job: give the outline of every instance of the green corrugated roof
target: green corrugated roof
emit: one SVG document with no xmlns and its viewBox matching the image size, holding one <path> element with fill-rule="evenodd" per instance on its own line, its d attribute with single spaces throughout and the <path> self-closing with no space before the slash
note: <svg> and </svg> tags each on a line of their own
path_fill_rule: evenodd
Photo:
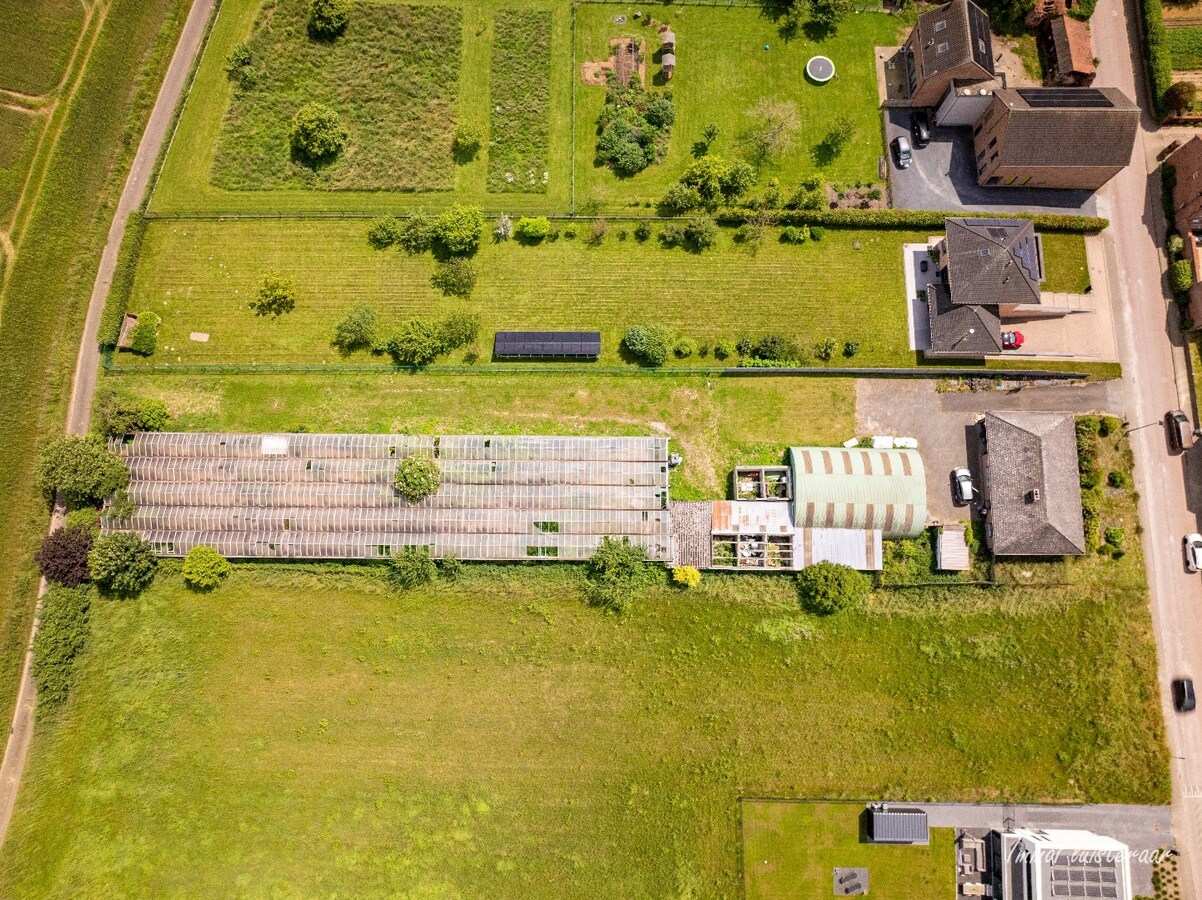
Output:
<svg viewBox="0 0 1202 900">
<path fill-rule="evenodd" d="M 925 528 L 927 515 L 925 471 L 921 457 L 916 450 L 882 450 L 858 448 L 794 447 L 789 450 L 789 462 L 792 469 L 795 525 L 799 527 L 881 529 L 886 538 L 916 537 Z"/>
</svg>

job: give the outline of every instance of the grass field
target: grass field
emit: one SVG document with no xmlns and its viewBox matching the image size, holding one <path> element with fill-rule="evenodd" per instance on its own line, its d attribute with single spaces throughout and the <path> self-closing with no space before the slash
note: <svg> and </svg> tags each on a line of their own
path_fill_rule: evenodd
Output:
<svg viewBox="0 0 1202 900">
<path fill-rule="evenodd" d="M 0 0 L 0 46 L 5 49 L 0 55 L 0 88 L 35 97 L 52 92 L 59 84 L 75 43 L 82 29 L 85 15 L 84 4 L 77 0 Z"/>
<path fill-rule="evenodd" d="M 1044 247 L 1045 263 L 1047 269 L 1045 282 L 1041 286 L 1044 291 L 1052 292 L 1085 293 L 1091 285 L 1087 262 L 1084 238 L 1080 235 L 1061 233 L 1041 233 L 1041 239 Z"/>
<path fill-rule="evenodd" d="M 676 498 L 725 496 L 730 471 L 736 463 L 780 462 L 785 446 L 801 443 L 834 445 L 854 433 L 855 383 L 849 379 L 763 377 L 751 379 L 686 376 L 640 377 L 625 376 L 532 374 L 525 377 L 427 374 L 363 375 L 182 376 L 157 374 L 105 379 L 123 393 L 162 399 L 175 417 L 172 427 L 181 430 L 293 430 L 394 433 L 504 433 L 618 435 L 669 434 L 686 461 L 673 477 L 673 494 Z"/>
<path fill-rule="evenodd" d="M 460 64 L 461 11 L 458 7 L 355 3 L 346 32 L 331 42 L 312 39 L 307 32 L 308 4 L 302 0 L 280 0 L 265 5 L 245 46 L 252 56 L 253 85 L 236 89 L 220 135 L 213 170 L 213 184 L 231 190 L 295 189 L 423 191 L 448 190 L 454 186 L 452 143 Z M 293 158 L 289 137 L 293 116 L 302 105 L 316 100 L 334 108 L 349 132 L 345 148 L 332 162 L 315 168 Z"/>
<path fill-rule="evenodd" d="M 9 225 L 35 153 L 38 140 L 46 121 L 44 115 L 21 111 L 8 107 L 0 107 L 0 230 Z"/>
<path fill-rule="evenodd" d="M 549 10 L 500 9 L 495 19 L 490 77 L 491 124 L 488 147 L 488 189 L 492 192 L 544 193 L 550 177 L 550 87 L 552 80 L 552 46 L 553 18 Z"/>
<path fill-rule="evenodd" d="M 806 900 L 833 895 L 833 868 L 861 867 L 868 868 L 868 894 L 886 900 L 906 900 L 917 897 L 952 897 L 956 895 L 954 829 L 930 829 L 930 846 L 884 846 L 860 842 L 860 818 L 866 808 L 860 803 L 798 803 L 746 800 L 741 802 L 745 900 Z"/>
<path fill-rule="evenodd" d="M 1173 70 L 1190 70 L 1202 68 L 1202 28 L 1194 27 L 1174 27 L 1165 29 L 1166 41 Z"/>
<path fill-rule="evenodd" d="M 849 16 L 832 36 L 818 43 L 801 36 L 787 42 L 780 35 L 776 24 L 757 9 L 694 7 L 655 8 L 656 21 L 670 21 L 677 36 L 677 68 L 671 81 L 663 86 L 658 64 L 648 61 L 647 82 L 655 90 L 671 90 L 677 111 L 666 159 L 631 178 L 622 179 L 594 161 L 597 117 L 605 101 L 605 89 L 576 83 L 576 203 L 594 200 L 611 207 L 657 201 L 693 159 L 693 148 L 708 123 L 719 125 L 720 133 L 710 152 L 728 158 L 746 154 L 745 133 L 753 122 L 748 114 L 761 98 L 796 104 L 800 127 L 793 148 L 761 172 L 762 181 L 775 175 L 794 190 L 800 178 L 815 171 L 828 181 L 877 181 L 877 159 L 883 152 L 874 65 L 873 47 L 893 45 L 902 23 L 895 16 L 867 13 Z M 643 38 L 651 52 L 660 49 L 655 27 L 615 25 L 613 15 L 622 9 L 606 5 L 581 5 L 576 14 L 577 58 L 579 62 L 607 58 L 610 38 L 634 33 Z M 818 149 L 840 114 L 852 117 L 856 134 L 839 157 L 827 161 Z M 825 85 L 811 85 L 804 76 L 805 61 L 819 53 L 829 56 L 837 67 L 838 79 Z"/>
<path fill-rule="evenodd" d="M 1156 703 L 1111 690 L 1115 681 L 1154 686 L 1153 651 L 1142 598 L 983 595 L 816 620 L 798 614 L 790 580 L 708 576 L 695 594 L 650 590 L 620 620 L 585 607 L 575 569 L 472 568 L 463 580 L 397 596 L 373 578 L 245 566 L 212 595 L 189 593 L 171 569 L 138 601 L 94 603 L 91 636 L 74 693 L 56 718 L 42 720 L 13 828 L 0 858 L 0 893 L 10 896 L 221 894 L 232 890 L 287 895 L 557 897 L 732 897 L 739 886 L 739 796 L 1165 801 L 1169 784 Z M 1123 733 L 1099 736 L 1098 719 L 1130 721 Z"/>
</svg>

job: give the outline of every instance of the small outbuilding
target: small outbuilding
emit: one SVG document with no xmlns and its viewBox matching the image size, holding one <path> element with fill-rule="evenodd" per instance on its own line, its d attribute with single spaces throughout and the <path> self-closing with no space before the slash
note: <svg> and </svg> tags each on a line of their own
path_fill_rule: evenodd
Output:
<svg viewBox="0 0 1202 900">
<path fill-rule="evenodd" d="M 929 844 L 929 831 L 927 813 L 920 808 L 892 807 L 887 804 L 872 804 L 867 811 L 867 842 L 877 844 L 908 845 L 924 846 Z"/>
<path fill-rule="evenodd" d="M 663 76 L 665 80 L 669 80 L 673 77 L 676 61 L 675 53 L 670 53 L 664 52 L 661 58 L 661 67 Z"/>
<path fill-rule="evenodd" d="M 1085 22 L 1063 15 L 1048 20 L 1046 25 L 1050 83 L 1057 86 L 1088 87 L 1093 83 L 1096 72 L 1089 29 Z"/>
</svg>

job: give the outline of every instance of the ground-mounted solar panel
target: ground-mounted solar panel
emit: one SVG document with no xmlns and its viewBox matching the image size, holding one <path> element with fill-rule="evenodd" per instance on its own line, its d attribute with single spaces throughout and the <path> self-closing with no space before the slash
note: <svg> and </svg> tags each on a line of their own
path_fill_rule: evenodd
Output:
<svg viewBox="0 0 1202 900">
<path fill-rule="evenodd" d="M 597 360 L 601 351 L 601 332 L 498 331 L 495 336 L 494 347 L 494 356 L 499 359 L 546 359 Z"/>
</svg>

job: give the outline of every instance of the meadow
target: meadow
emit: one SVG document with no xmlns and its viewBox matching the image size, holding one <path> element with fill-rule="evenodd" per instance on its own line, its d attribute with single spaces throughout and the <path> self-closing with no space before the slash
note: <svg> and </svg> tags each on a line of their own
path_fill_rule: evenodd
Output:
<svg viewBox="0 0 1202 900">
<path fill-rule="evenodd" d="M 78 0 L 1 0 L 0 5 L 0 46 L 5 50 L 0 56 L 0 88 L 33 98 L 40 97 L 55 90 L 59 85 L 74 46 L 83 28 L 86 8 L 95 5 L 91 0 L 85 4 Z"/>
<path fill-rule="evenodd" d="M 545 193 L 550 175 L 550 108 L 552 16 L 548 10 L 526 9 L 499 9 L 495 18 L 490 84 L 491 125 L 488 144 L 488 190 L 495 193 Z"/>
<path fill-rule="evenodd" d="M 46 122 L 44 115 L 0 106 L 0 230 L 5 229 L 9 226 L 35 154 L 38 141 Z"/>
<path fill-rule="evenodd" d="M 577 568 L 469 567 L 460 579 L 401 594 L 361 569 L 244 566 L 210 595 L 185 590 L 176 568 L 166 565 L 155 586 L 136 601 L 93 603 L 90 636 L 68 704 L 40 723 L 13 830 L 0 856 L 0 893 L 19 895 L 254 893 L 505 897 L 735 896 L 739 883 L 739 796 L 921 799 L 1165 801 L 1169 787 L 1155 699 L 1112 690 L 1114 681 L 1154 686 L 1154 661 L 1142 596 L 1062 599 L 1036 591 L 968 595 L 957 601 L 867 608 L 823 620 L 801 615 L 788 579 L 707 576 L 696 593 L 649 588 L 621 618 L 586 607 Z M 1101 740 L 1097 720 L 1129 719 L 1131 728 Z"/>
<path fill-rule="evenodd" d="M 455 183 L 451 148 L 460 64 L 459 47 L 463 16 L 457 7 L 364 3 L 354 5 L 346 31 L 333 41 L 313 39 L 307 32 L 308 4 L 300 0 L 279 0 L 265 6 L 245 47 L 250 57 L 251 84 L 236 87 L 221 133 L 213 168 L 213 184 L 231 190 L 289 189 L 426 191 L 450 189 Z M 308 102 L 326 103 L 338 113 L 348 133 L 345 149 L 332 162 L 314 167 L 294 157 L 290 145 L 291 122 L 298 109 Z"/>
</svg>

